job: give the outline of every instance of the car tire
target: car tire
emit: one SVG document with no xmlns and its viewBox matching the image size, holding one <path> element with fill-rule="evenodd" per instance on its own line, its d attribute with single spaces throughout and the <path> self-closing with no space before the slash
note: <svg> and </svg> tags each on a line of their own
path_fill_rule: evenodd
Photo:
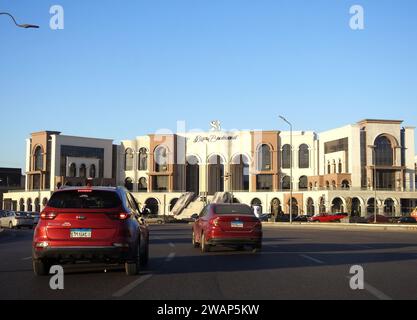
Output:
<svg viewBox="0 0 417 320">
<path fill-rule="evenodd" d="M 197 248 L 201 245 L 196 241 L 195 237 L 195 233 L 193 230 L 192 237 L 192 244 L 194 248 Z"/>
<path fill-rule="evenodd" d="M 202 253 L 206 253 L 210 251 L 210 246 L 211 245 L 207 244 L 206 239 L 204 233 L 202 233 L 201 238 L 201 245 L 200 243 L 201 251 Z"/>
<path fill-rule="evenodd" d="M 35 276 L 44 276 L 48 275 L 50 267 L 51 266 L 44 261 L 42 260 L 33 260 L 32 265 L 33 265 L 33 269 Z"/>
<path fill-rule="evenodd" d="M 125 262 L 125 271 L 127 276 L 134 276 L 138 275 L 140 268 L 140 247 L 141 246 L 137 245 L 134 261 L 129 261 Z"/>
</svg>

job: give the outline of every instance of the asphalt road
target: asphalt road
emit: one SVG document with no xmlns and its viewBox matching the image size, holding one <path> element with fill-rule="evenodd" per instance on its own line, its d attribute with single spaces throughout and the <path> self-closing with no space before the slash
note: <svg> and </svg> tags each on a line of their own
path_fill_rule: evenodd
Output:
<svg viewBox="0 0 417 320">
<path fill-rule="evenodd" d="M 417 253 L 417 232 L 352 231 L 338 230 L 313 230 L 300 227 L 288 228 L 264 227 L 264 251 L 255 255 L 250 250 L 242 252 L 229 248 L 216 248 L 208 254 L 203 254 L 191 246 L 191 225 L 178 225 L 151 226 L 150 266 L 137 277 L 127 277 L 119 266 L 69 266 L 65 268 L 65 290 L 54 291 L 49 288 L 49 277 L 37 278 L 33 275 L 31 263 L 31 229 L 0 232 L 0 299 L 91 299 L 214 300 L 230 299 L 234 300 L 259 299 L 265 300 L 290 299 L 417 299 L 417 279 L 416 275 Z M 362 265 L 365 273 L 365 290 L 350 290 L 349 271 L 352 265 Z"/>
</svg>

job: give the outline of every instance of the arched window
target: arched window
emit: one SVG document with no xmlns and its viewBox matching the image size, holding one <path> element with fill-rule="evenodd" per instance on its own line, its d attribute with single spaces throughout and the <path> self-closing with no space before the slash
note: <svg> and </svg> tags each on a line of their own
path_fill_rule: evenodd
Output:
<svg viewBox="0 0 417 320">
<path fill-rule="evenodd" d="M 163 146 L 158 146 L 155 150 L 154 155 L 155 167 L 155 171 L 158 172 L 166 172 L 168 169 L 168 156 L 167 149 Z"/>
<path fill-rule="evenodd" d="M 376 165 L 381 166 L 392 166 L 394 163 L 394 158 L 393 147 L 391 141 L 385 136 L 379 136 L 375 141 L 375 155 L 376 159 L 374 159 L 376 163 Z"/>
<path fill-rule="evenodd" d="M 336 162 L 334 159 L 332 162 L 332 170 L 333 168 L 332 173 L 337 173 L 336 168 Z"/>
<path fill-rule="evenodd" d="M 86 166 L 87 165 L 83 164 L 80 166 L 79 173 L 80 178 L 86 178 Z"/>
<path fill-rule="evenodd" d="M 125 171 L 132 171 L 133 169 L 134 157 L 134 153 L 132 149 L 130 148 L 128 148 L 125 153 Z"/>
<path fill-rule="evenodd" d="M 93 163 L 90 167 L 89 174 L 90 178 L 96 178 L 96 167 Z"/>
<path fill-rule="evenodd" d="M 43 157 L 42 148 L 43 147 L 39 146 L 35 149 L 34 156 L 34 170 L 37 171 L 42 171 L 43 169 Z"/>
<path fill-rule="evenodd" d="M 338 169 L 338 173 L 341 174 L 343 170 L 343 167 L 342 162 L 339 158 Z"/>
<path fill-rule="evenodd" d="M 301 176 L 299 179 L 299 189 L 304 190 L 302 189 L 307 189 L 308 185 L 308 180 L 307 176 Z"/>
<path fill-rule="evenodd" d="M 350 187 L 350 182 L 347 180 L 343 180 L 341 185 L 342 189 L 349 189 Z"/>
<path fill-rule="evenodd" d="M 315 213 L 314 200 L 312 198 L 308 198 L 307 203 L 307 215 L 314 215 Z"/>
<path fill-rule="evenodd" d="M 257 157 L 257 167 L 258 171 L 270 171 L 272 168 L 272 160 L 271 149 L 268 145 L 264 144 L 258 148 Z"/>
<path fill-rule="evenodd" d="M 282 168 L 287 169 L 291 168 L 291 146 L 288 144 L 287 144 L 282 147 Z"/>
<path fill-rule="evenodd" d="M 310 165 L 309 160 L 309 149 L 308 145 L 304 144 L 302 144 L 299 148 L 299 168 L 309 168 Z"/>
<path fill-rule="evenodd" d="M 283 190 L 287 190 L 291 189 L 291 180 L 289 176 L 284 176 L 282 180 L 282 188 Z"/>
<path fill-rule="evenodd" d="M 138 190 L 140 192 L 146 192 L 148 187 L 147 185 L 147 181 L 146 178 L 143 177 L 139 179 Z"/>
<path fill-rule="evenodd" d="M 70 165 L 69 172 L 69 177 L 74 178 L 77 176 L 77 168 L 75 163 L 71 163 Z"/>
<path fill-rule="evenodd" d="M 129 191 L 133 191 L 133 183 L 132 179 L 128 177 L 128 178 L 125 179 L 125 188 L 129 190 Z"/>
<path fill-rule="evenodd" d="M 141 171 L 146 171 L 148 166 L 147 164 L 148 160 L 147 150 L 145 148 L 141 148 L 139 151 L 139 157 L 138 170 Z"/>
<path fill-rule="evenodd" d="M 327 168 L 327 174 L 331 174 L 331 166 L 330 161 L 328 161 Z"/>
</svg>

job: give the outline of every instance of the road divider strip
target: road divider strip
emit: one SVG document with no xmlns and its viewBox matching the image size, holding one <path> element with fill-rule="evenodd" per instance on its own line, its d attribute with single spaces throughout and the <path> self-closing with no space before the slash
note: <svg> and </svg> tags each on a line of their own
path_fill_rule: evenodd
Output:
<svg viewBox="0 0 417 320">
<path fill-rule="evenodd" d="M 399 225 L 377 224 L 360 224 L 338 223 L 301 223 L 297 222 L 291 224 L 287 222 L 262 222 L 263 226 L 268 227 L 298 228 L 322 229 L 335 230 L 356 230 L 379 231 L 396 231 L 413 232 L 417 232 L 417 226 L 405 225 Z"/>
</svg>

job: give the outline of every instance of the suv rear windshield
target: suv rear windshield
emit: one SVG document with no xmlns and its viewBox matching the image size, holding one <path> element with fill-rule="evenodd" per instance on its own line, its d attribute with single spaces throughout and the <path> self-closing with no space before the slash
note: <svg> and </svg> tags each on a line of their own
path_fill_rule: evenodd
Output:
<svg viewBox="0 0 417 320">
<path fill-rule="evenodd" d="M 215 208 L 215 213 L 221 215 L 239 214 L 244 215 L 254 215 L 252 208 L 246 205 L 216 205 Z"/>
<path fill-rule="evenodd" d="M 86 191 L 72 190 L 70 191 L 63 191 L 53 194 L 51 198 L 48 203 L 49 207 L 60 209 L 108 209 L 121 207 L 122 203 L 117 193 L 110 191 L 100 191 L 96 190 Z"/>
</svg>

